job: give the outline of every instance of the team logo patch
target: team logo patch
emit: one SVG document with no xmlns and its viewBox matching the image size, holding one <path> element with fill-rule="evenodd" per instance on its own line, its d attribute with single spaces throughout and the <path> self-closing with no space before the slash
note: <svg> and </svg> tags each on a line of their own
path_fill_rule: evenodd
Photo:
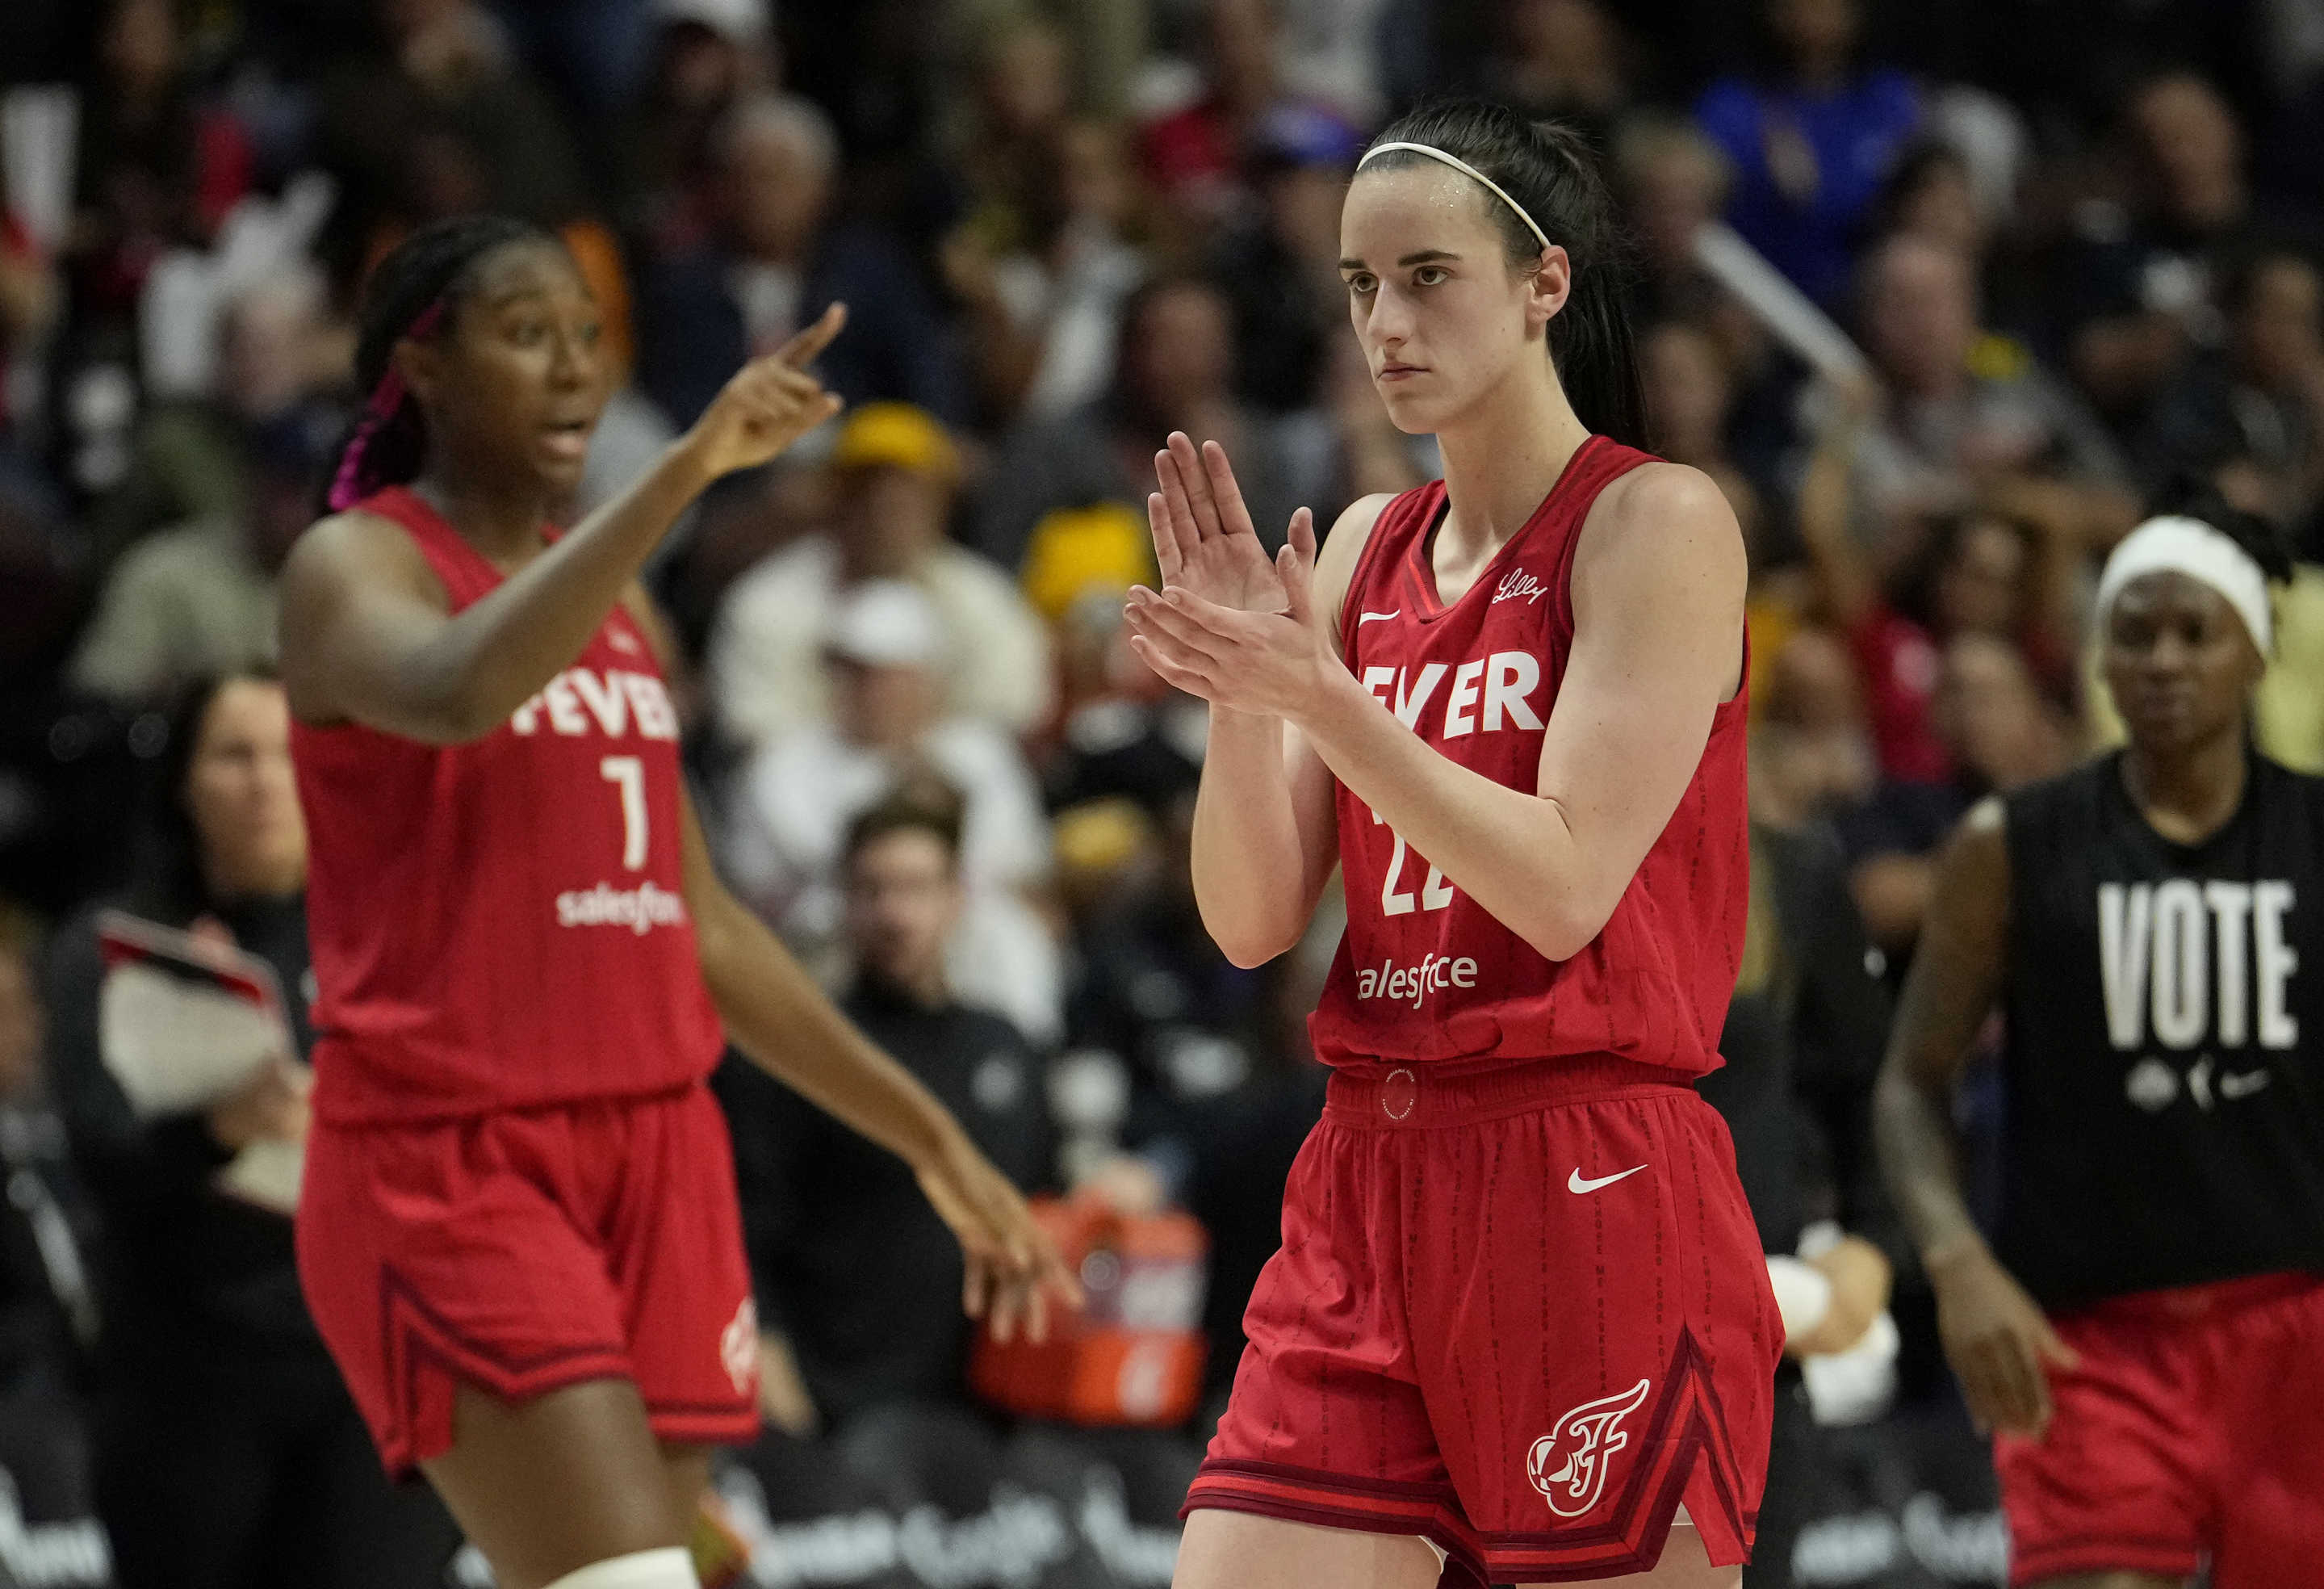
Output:
<svg viewBox="0 0 2324 1589">
<path fill-rule="evenodd" d="M 719 1357 L 738 1394 L 752 1395 L 757 1378 L 758 1328 L 754 1300 L 746 1295 L 733 1319 L 724 1327 L 719 1343 Z"/>
<path fill-rule="evenodd" d="M 1583 1403 L 1561 1416 L 1548 1434 L 1535 1441 L 1527 1459 L 1527 1477 L 1559 1518 L 1577 1518 L 1589 1512 L 1601 1498 L 1611 1456 L 1628 1445 L 1628 1434 L 1618 1427 L 1621 1420 L 1642 1405 L 1650 1390 L 1650 1380 L 1643 1378 L 1628 1390 Z"/>
</svg>

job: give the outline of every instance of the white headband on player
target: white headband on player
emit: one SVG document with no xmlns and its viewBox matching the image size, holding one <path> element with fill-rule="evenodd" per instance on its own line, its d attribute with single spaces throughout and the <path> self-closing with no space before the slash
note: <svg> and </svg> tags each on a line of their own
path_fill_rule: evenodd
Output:
<svg viewBox="0 0 2324 1589">
<path fill-rule="evenodd" d="M 2259 564 L 2232 539 L 2209 524 L 2191 517 L 2167 515 L 2147 520 L 2119 542 L 2107 561 L 2098 589 L 2097 612 L 2102 624 L 2123 589 L 2133 580 L 2151 573 L 2168 571 L 2181 574 L 2216 591 L 2240 616 L 2258 651 L 2264 656 L 2272 650 L 2272 621 L 2266 577 Z"/>
<path fill-rule="evenodd" d="M 1545 251 L 1554 245 L 1543 229 L 1508 193 L 1484 173 L 1452 154 L 1429 145 L 1406 142 L 1390 142 L 1377 145 L 1366 152 L 1358 163 L 1358 171 L 1378 155 L 1398 151 L 1414 152 L 1439 162 L 1466 175 L 1484 186 L 1522 220 Z"/>
</svg>

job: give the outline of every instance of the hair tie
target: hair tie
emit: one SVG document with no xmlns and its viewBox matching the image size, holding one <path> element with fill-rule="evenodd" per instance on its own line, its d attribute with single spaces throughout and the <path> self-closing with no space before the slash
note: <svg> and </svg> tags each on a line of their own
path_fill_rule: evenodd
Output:
<svg viewBox="0 0 2324 1589">
<path fill-rule="evenodd" d="M 1358 162 L 1358 171 L 1375 156 L 1396 151 L 1411 152 L 1437 161 L 1466 175 L 1484 186 L 1514 213 L 1536 236 L 1545 251 L 1554 246 L 1543 229 L 1522 206 L 1489 177 L 1461 159 L 1446 152 L 1430 145 L 1407 142 L 1390 142 L 1377 145 L 1366 152 Z"/>
<path fill-rule="evenodd" d="M 394 365 L 391 351 L 387 369 L 365 402 L 364 412 L 344 450 L 326 503 L 330 512 L 344 512 L 367 494 L 361 475 L 363 458 L 377 434 L 392 420 L 406 392 L 405 384 Z M 431 335 L 440 324 L 446 312 L 446 300 L 439 296 L 429 303 L 396 339 L 419 338 Z"/>
</svg>

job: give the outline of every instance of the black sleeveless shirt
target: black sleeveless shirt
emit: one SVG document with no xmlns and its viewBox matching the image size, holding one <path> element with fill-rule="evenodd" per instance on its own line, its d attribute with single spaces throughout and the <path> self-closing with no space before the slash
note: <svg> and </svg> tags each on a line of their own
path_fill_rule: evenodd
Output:
<svg viewBox="0 0 2324 1589">
<path fill-rule="evenodd" d="M 2227 826 L 2198 846 L 2181 845 L 2157 835 L 2127 795 L 2117 753 L 2006 798 L 2010 874 L 2002 1213 L 1997 1256 L 2042 1303 L 2055 1308 L 2129 1292 L 2284 1270 L 2324 1270 L 2324 784 L 2253 754 L 2242 803 Z"/>
</svg>

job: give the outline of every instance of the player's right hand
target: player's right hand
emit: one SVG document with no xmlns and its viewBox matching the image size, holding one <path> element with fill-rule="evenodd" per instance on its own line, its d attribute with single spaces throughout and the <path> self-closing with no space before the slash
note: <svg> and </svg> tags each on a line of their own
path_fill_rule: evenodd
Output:
<svg viewBox="0 0 2324 1589">
<path fill-rule="evenodd" d="M 1165 588 L 1181 588 L 1218 605 L 1244 611 L 1280 614 L 1288 605 L 1288 594 L 1275 562 L 1259 541 L 1223 448 L 1214 440 L 1204 442 L 1199 449 L 1185 433 L 1174 431 L 1155 460 L 1160 489 L 1148 496 L 1149 523 Z"/>
<path fill-rule="evenodd" d="M 1927 1264 L 1938 1301 L 1940 1335 L 1946 1356 L 1960 1382 L 1972 1418 L 1980 1431 L 2043 1437 L 2054 1409 L 2047 1374 L 2051 1368 L 2070 1371 L 2080 1366 L 2080 1355 L 2058 1335 L 2042 1309 L 1980 1242 L 1969 1242 L 1941 1257 L 1932 1255 Z"/>
<path fill-rule="evenodd" d="M 708 479 L 766 463 L 807 432 L 837 413 L 844 405 L 840 398 L 825 390 L 807 368 L 845 325 L 846 306 L 835 302 L 813 323 L 772 353 L 752 360 L 730 379 L 680 443 L 693 453 Z"/>
<path fill-rule="evenodd" d="M 1046 1338 L 1050 1304 L 1077 1308 L 1084 1299 L 1080 1287 L 1019 1191 L 956 1127 L 927 1162 L 914 1167 L 923 1194 L 961 1243 L 964 1256 L 964 1306 L 969 1316 L 986 1319 L 996 1339 L 1009 1341 L 1021 1322 L 1028 1340 L 1038 1343 Z"/>
</svg>

